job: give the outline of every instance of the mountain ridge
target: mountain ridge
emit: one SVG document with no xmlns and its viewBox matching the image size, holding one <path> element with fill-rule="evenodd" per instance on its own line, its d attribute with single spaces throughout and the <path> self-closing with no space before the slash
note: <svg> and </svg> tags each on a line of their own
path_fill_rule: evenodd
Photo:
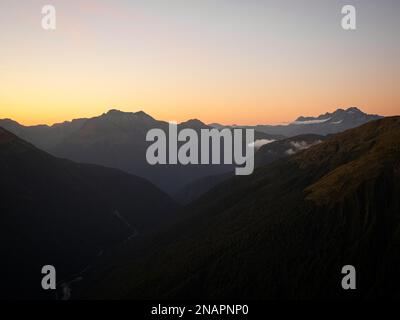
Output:
<svg viewBox="0 0 400 320">
<path fill-rule="evenodd" d="M 78 162 L 95 164 L 119 169 L 144 178 L 150 181 L 166 192 L 174 196 L 188 184 L 204 177 L 232 172 L 233 165 L 206 165 L 200 166 L 194 165 L 180 166 L 152 166 L 148 164 L 145 157 L 147 148 L 151 143 L 146 141 L 146 134 L 150 129 L 157 128 L 168 132 L 169 122 L 154 119 L 143 111 L 131 112 L 126 112 L 115 109 L 111 109 L 97 117 L 78 119 L 51 126 L 41 126 L 25 127 L 9 120 L 0 120 L 0 125 L 13 132 L 25 140 L 58 157 L 66 158 Z M 225 127 L 231 130 L 235 128 L 245 128 L 255 129 L 255 145 L 257 149 L 261 146 L 274 140 L 278 140 L 303 134 L 327 134 L 342 131 L 369 121 L 375 117 L 363 113 L 358 109 L 350 108 L 346 110 L 339 109 L 332 113 L 327 113 L 316 118 L 299 117 L 304 122 L 325 122 L 312 124 L 293 124 L 286 126 Z M 178 124 L 178 130 L 188 128 L 198 131 L 212 128 L 196 118 Z M 320 120 L 330 114 L 329 121 Z M 343 117 L 343 121 L 338 119 L 336 115 Z"/>
<path fill-rule="evenodd" d="M 152 240 L 149 255 L 145 245 L 134 263 L 126 259 L 137 251 L 127 251 L 118 259 L 122 267 L 116 273 L 99 269 L 94 278 L 96 282 L 84 284 L 79 291 L 78 297 L 149 299 L 153 298 L 174 299 L 323 299 L 330 298 L 341 299 L 399 297 L 400 277 L 397 271 L 400 267 L 399 239 L 400 217 L 400 201 L 398 197 L 400 190 L 400 117 L 391 117 L 370 122 L 362 126 L 331 137 L 325 141 L 280 162 L 275 162 L 256 169 L 253 175 L 244 177 L 234 177 L 217 186 L 183 210 L 189 214 L 186 220 Z M 321 202 L 309 197 L 316 183 L 324 181 L 330 174 L 337 176 L 337 169 L 346 168 L 351 171 L 355 160 L 363 164 L 357 173 L 359 177 L 353 181 L 349 179 L 342 182 L 355 184 L 346 189 L 332 181 L 329 185 L 318 186 L 317 190 L 325 189 Z M 341 272 L 342 266 L 351 264 L 357 268 L 357 290 L 344 291 L 340 285 L 343 276 Z M 331 195 L 327 202 L 324 197 Z"/>
<path fill-rule="evenodd" d="M 261 124 L 250 126 L 243 126 L 239 125 L 225 126 L 218 123 L 213 123 L 209 125 L 220 129 L 226 127 L 252 128 L 258 131 L 270 134 L 282 135 L 286 137 L 292 137 L 304 134 L 315 134 L 326 135 L 341 132 L 363 124 L 373 120 L 383 118 L 383 116 L 365 113 L 356 107 L 352 107 L 345 109 L 339 108 L 332 112 L 328 112 L 315 116 L 300 116 L 293 121 L 287 124 L 271 125 L 265 125 Z"/>
</svg>

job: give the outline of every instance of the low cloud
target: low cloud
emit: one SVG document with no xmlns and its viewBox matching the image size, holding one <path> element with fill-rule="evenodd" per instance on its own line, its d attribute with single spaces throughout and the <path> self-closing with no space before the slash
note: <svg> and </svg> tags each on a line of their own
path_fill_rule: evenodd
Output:
<svg viewBox="0 0 400 320">
<path fill-rule="evenodd" d="M 322 119 L 314 119 L 299 121 L 295 121 L 290 124 L 299 125 L 316 124 L 324 123 L 330 120 L 332 118 L 328 117 L 330 118 Z"/>
<path fill-rule="evenodd" d="M 276 140 L 270 139 L 259 139 L 249 144 L 250 147 L 254 147 L 255 149 L 256 150 L 257 150 L 264 145 L 268 144 L 275 141 Z"/>
<path fill-rule="evenodd" d="M 286 152 L 286 154 L 291 155 L 292 155 L 302 150 L 308 149 L 309 148 L 314 145 L 318 144 L 322 142 L 321 140 L 318 140 L 311 143 L 309 143 L 305 141 L 291 141 L 290 143 L 292 147 L 293 148 L 289 148 Z"/>
</svg>

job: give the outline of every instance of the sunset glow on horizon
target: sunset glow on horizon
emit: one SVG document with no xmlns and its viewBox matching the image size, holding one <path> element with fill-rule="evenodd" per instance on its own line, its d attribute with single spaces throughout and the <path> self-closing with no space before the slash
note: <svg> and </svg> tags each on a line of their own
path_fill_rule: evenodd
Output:
<svg viewBox="0 0 400 320">
<path fill-rule="evenodd" d="M 340 108 L 357 107 L 364 112 L 388 116 L 400 114 L 400 44 L 398 40 L 400 1 L 352 1 L 357 9 L 357 31 L 344 31 L 340 26 L 342 1 L 308 1 L 230 0 L 217 1 L 147 0 L 129 1 L 93 0 L 49 1 L 57 9 L 57 30 L 48 32 L 40 28 L 42 1 L 20 1 L 2 0 L 0 4 L 0 118 L 10 118 L 25 125 L 51 124 L 73 119 L 97 116 L 111 109 L 133 112 L 142 110 L 157 119 L 183 121 L 196 118 L 206 123 L 216 122 L 226 124 L 271 124 L 291 122 L 300 115 L 314 116 Z"/>
</svg>

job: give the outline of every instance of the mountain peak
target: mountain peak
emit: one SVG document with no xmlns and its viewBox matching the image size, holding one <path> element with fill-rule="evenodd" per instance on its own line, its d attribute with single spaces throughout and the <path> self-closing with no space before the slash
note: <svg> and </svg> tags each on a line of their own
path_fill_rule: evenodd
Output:
<svg viewBox="0 0 400 320">
<path fill-rule="evenodd" d="M 117 109 L 110 109 L 109 111 L 105 113 L 105 115 L 110 116 L 116 116 L 125 114 L 126 113 Z"/>
<path fill-rule="evenodd" d="M 205 124 L 201 121 L 197 119 L 191 119 L 184 122 L 180 123 L 181 126 L 192 127 L 192 128 L 201 127 L 206 127 L 206 124 Z"/>
<path fill-rule="evenodd" d="M 3 118 L 5 119 L 0 119 L 1 122 L 4 123 L 12 125 L 19 125 L 17 126 L 21 125 L 16 121 L 9 118 Z"/>
<path fill-rule="evenodd" d="M 340 115 L 349 114 L 366 115 L 366 113 L 365 113 L 358 108 L 356 107 L 350 107 L 346 109 L 339 108 L 335 110 L 335 111 L 331 113 L 327 112 L 316 117 L 308 116 L 301 116 L 296 119 L 295 122 L 312 120 L 316 120 L 327 119 L 330 117 Z"/>
<path fill-rule="evenodd" d="M 143 111 L 142 110 L 135 112 L 126 112 L 116 109 L 110 109 L 109 111 L 103 114 L 103 116 L 120 117 L 130 116 L 134 116 L 142 118 L 154 119 L 152 117 Z"/>
<path fill-rule="evenodd" d="M 360 108 L 355 107 L 351 107 L 345 110 L 348 113 L 353 113 L 366 114 L 359 109 Z"/>
<path fill-rule="evenodd" d="M 134 113 L 135 115 L 142 116 L 150 116 L 148 114 L 141 110 L 139 111 Z"/>
<path fill-rule="evenodd" d="M 145 112 L 141 110 L 139 111 L 134 113 L 134 115 L 139 116 L 137 117 L 144 118 L 154 120 L 154 118 Z"/>
</svg>

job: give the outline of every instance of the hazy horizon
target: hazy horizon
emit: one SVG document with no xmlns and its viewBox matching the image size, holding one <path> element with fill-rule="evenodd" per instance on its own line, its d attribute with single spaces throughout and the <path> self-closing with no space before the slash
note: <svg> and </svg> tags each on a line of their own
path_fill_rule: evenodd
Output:
<svg viewBox="0 0 400 320">
<path fill-rule="evenodd" d="M 48 32 L 41 28 L 41 9 L 44 3 L 37 0 L 5 1 L 0 2 L 0 20 L 2 49 L 0 53 L 0 79 L 2 86 L 0 93 L 1 118 L 10 118 L 26 125 L 59 123 L 67 120 L 97 116 L 113 108 L 132 112 L 142 110 L 157 119 L 182 121 L 197 118 L 206 123 L 216 122 L 226 124 L 274 124 L 291 122 L 299 116 L 315 116 L 341 108 L 356 106 L 366 113 L 388 116 L 399 114 L 400 92 L 397 87 L 400 79 L 400 46 L 398 40 L 400 1 L 356 0 L 351 3 L 357 8 L 357 31 L 344 31 L 341 27 L 341 7 L 348 2 L 336 0 L 277 1 L 263 0 L 183 1 L 122 1 L 92 0 L 50 1 L 57 11 L 57 30 Z"/>
</svg>

